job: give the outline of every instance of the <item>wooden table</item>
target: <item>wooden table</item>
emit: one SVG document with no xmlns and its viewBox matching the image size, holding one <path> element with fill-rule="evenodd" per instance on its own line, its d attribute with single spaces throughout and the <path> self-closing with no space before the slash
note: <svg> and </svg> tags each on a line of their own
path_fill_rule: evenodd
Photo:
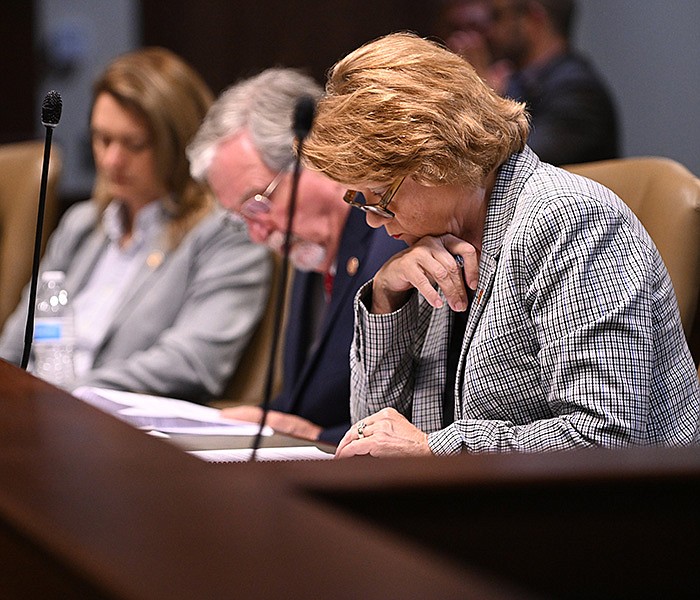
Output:
<svg viewBox="0 0 700 600">
<path fill-rule="evenodd" d="M 699 517 L 700 449 L 646 449 L 530 455 L 499 455 L 389 460 L 360 459 L 306 463 L 208 464 L 183 452 L 174 444 L 150 436 L 0 361 L 0 598 L 480 598 L 697 597 L 700 586 Z"/>
</svg>

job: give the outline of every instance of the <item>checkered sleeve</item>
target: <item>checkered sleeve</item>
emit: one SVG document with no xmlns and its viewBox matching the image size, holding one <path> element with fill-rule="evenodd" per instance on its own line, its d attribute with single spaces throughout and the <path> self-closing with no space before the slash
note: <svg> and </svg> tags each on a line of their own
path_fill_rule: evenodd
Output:
<svg viewBox="0 0 700 600">
<path fill-rule="evenodd" d="M 371 314 L 368 307 L 371 303 L 372 281 L 368 281 L 358 292 L 355 299 L 355 331 L 350 355 L 351 377 L 351 420 L 356 421 L 386 407 L 392 407 L 405 416 L 411 418 L 412 402 L 416 357 L 412 349 L 416 343 L 416 337 L 419 333 L 415 325 L 418 311 L 418 302 L 416 292 L 402 308 L 391 314 Z"/>
</svg>

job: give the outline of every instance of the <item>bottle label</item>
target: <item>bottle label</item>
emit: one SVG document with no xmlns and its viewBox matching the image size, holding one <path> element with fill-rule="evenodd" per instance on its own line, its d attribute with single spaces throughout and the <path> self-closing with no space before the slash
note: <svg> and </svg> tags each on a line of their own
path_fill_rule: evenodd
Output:
<svg viewBox="0 0 700 600">
<path fill-rule="evenodd" d="M 34 329 L 34 339 L 37 341 L 57 341 L 62 339 L 62 322 L 52 321 L 43 321 L 37 320 Z"/>
</svg>

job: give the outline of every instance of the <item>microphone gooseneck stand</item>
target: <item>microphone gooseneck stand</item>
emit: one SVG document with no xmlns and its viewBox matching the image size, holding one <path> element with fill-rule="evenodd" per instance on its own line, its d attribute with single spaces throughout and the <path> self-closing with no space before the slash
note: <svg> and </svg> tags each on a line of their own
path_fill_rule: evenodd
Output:
<svg viewBox="0 0 700 600">
<path fill-rule="evenodd" d="M 43 100 L 41 113 L 42 123 L 46 129 L 45 141 L 38 208 L 33 260 L 29 294 L 27 319 L 25 329 L 24 347 L 20 367 L 26 370 L 29 360 L 34 330 L 34 319 L 38 276 L 46 199 L 46 192 L 53 130 L 59 123 L 62 111 L 62 100 L 60 94 L 55 91 L 49 91 Z"/>
<path fill-rule="evenodd" d="M 277 351 L 281 334 L 281 323 L 285 305 L 289 266 L 289 258 L 292 235 L 292 225 L 295 214 L 298 185 L 301 169 L 301 162 L 304 141 L 312 127 L 315 110 L 315 101 L 309 96 L 303 96 L 297 102 L 294 113 L 293 124 L 293 130 L 298 141 L 296 157 L 294 167 L 287 222 L 280 272 L 279 291 L 276 300 L 274 316 L 273 333 L 268 363 L 262 408 L 262 414 L 258 430 L 254 440 L 250 457 L 250 462 L 255 462 L 262 438 L 270 406 L 274 379 Z"/>
</svg>

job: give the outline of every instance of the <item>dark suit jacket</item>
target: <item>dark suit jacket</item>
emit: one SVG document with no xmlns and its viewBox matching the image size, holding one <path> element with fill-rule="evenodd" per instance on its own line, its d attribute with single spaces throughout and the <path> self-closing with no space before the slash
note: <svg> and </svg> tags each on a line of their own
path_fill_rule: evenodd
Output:
<svg viewBox="0 0 700 600">
<path fill-rule="evenodd" d="M 506 95 L 525 102 L 531 115 L 531 131 L 528 143 L 542 161 L 558 165 L 609 159 L 618 157 L 618 129 L 616 113 L 612 98 L 603 81 L 594 69 L 584 58 L 572 53 L 568 53 L 554 58 L 545 64 L 531 67 L 514 74 L 510 82 Z"/>
<path fill-rule="evenodd" d="M 316 346 L 306 357 L 313 333 L 311 329 L 314 288 L 322 276 L 317 273 L 295 272 L 286 332 L 284 354 L 284 381 L 282 393 L 271 403 L 273 409 L 298 415 L 324 427 L 320 440 L 337 444 L 350 426 L 349 402 L 350 392 L 349 352 L 353 334 L 354 313 L 353 300 L 358 289 L 373 276 L 389 257 L 407 246 L 387 235 L 384 229 L 373 229 L 366 224 L 364 213 L 353 209 L 349 214 L 339 247 L 336 273 L 329 305 L 324 316 Z M 357 258 L 357 270 L 353 275 L 347 266 L 354 262 Z"/>
</svg>

